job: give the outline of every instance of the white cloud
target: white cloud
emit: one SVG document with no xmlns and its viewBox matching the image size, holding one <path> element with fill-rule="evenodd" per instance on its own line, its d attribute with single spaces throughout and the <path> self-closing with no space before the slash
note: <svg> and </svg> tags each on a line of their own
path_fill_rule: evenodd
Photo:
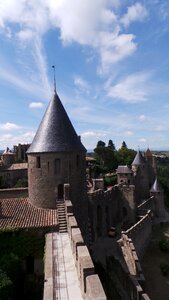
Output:
<svg viewBox="0 0 169 300">
<path fill-rule="evenodd" d="M 128 131 L 124 132 L 124 135 L 127 136 L 132 136 L 133 134 L 133 132 L 131 131 Z"/>
<path fill-rule="evenodd" d="M 148 141 L 144 138 L 141 138 L 137 140 L 142 143 L 144 143 Z"/>
<path fill-rule="evenodd" d="M 16 135 L 8 134 L 0 135 L 1 150 L 2 149 L 4 149 L 8 146 L 11 150 L 13 147 L 13 145 L 17 145 L 19 143 L 24 144 L 31 143 L 35 134 L 35 132 L 29 131 L 25 131 L 27 132 L 20 133 L 14 134 Z"/>
<path fill-rule="evenodd" d="M 74 85 L 80 89 L 82 91 L 87 93 L 88 95 L 90 88 L 88 82 L 84 80 L 81 76 L 75 76 L 74 81 Z"/>
<path fill-rule="evenodd" d="M 74 42 L 94 48 L 100 59 L 101 71 L 104 72 L 113 64 L 125 58 L 133 53 L 138 48 L 134 41 L 134 34 L 122 34 L 121 32 L 119 16 L 112 10 L 119 5 L 120 1 L 96 0 L 88 0 L 84 1 L 74 0 L 69 1 L 65 0 L 60 0 L 56 1 L 52 0 L 29 0 L 29 2 L 26 0 L 19 1 L 15 0 L 7 0 L 5 1 L 0 1 L 0 26 L 4 32 L 10 31 L 10 35 L 14 35 L 23 42 L 28 42 L 33 41 L 35 45 L 36 55 L 38 60 L 37 65 L 39 64 L 44 82 L 48 85 L 46 78 L 46 68 L 44 63 L 45 59 L 41 42 L 41 38 L 50 28 L 58 28 L 60 31 L 60 38 L 65 45 Z M 145 13 L 142 6 L 138 3 L 134 6 L 129 8 L 125 18 L 129 22 L 137 19 L 138 12 Z M 12 27 L 11 24 L 17 24 L 18 26 Z"/>
<path fill-rule="evenodd" d="M 31 102 L 29 105 L 30 108 L 41 108 L 45 105 L 41 102 Z"/>
<path fill-rule="evenodd" d="M 146 118 L 147 117 L 143 114 L 139 116 L 139 120 L 142 121 L 144 121 Z"/>
<path fill-rule="evenodd" d="M 26 30 L 20 30 L 16 35 L 21 41 L 25 42 L 31 40 L 34 36 L 34 35 L 33 31 L 29 29 L 24 29 Z"/>
<path fill-rule="evenodd" d="M 132 34 L 120 34 L 115 37 L 113 37 L 102 46 L 100 50 L 101 62 L 101 70 L 104 72 L 108 70 L 111 65 L 120 61 L 128 56 L 133 54 L 136 51 L 137 47 L 136 43 L 134 42 L 135 36 Z M 106 33 L 102 36 L 105 41 L 107 35 L 111 35 Z"/>
<path fill-rule="evenodd" d="M 9 66 L 4 67 L 0 66 L 0 79 L 5 81 L 9 83 L 20 90 L 23 90 L 29 93 L 30 94 L 35 95 L 39 97 L 45 97 L 49 98 L 49 93 L 46 89 L 44 85 L 40 85 L 39 82 L 36 82 L 30 79 L 24 78 L 22 77 L 18 74 Z"/>
<path fill-rule="evenodd" d="M 148 14 L 146 8 L 140 3 L 138 2 L 133 5 L 129 7 L 128 8 L 127 12 L 123 17 L 121 20 L 121 21 L 126 27 L 130 25 L 130 23 L 137 21 L 143 21 Z"/>
<path fill-rule="evenodd" d="M 85 138 L 92 137 L 105 137 L 108 133 L 109 132 L 101 131 L 89 131 L 81 133 L 81 135 L 84 139 L 85 136 Z"/>
<path fill-rule="evenodd" d="M 6 131 L 15 130 L 21 128 L 21 127 L 13 123 L 8 122 L 4 124 L 0 124 L 0 129 L 3 130 L 8 130 Z"/>
<path fill-rule="evenodd" d="M 122 80 L 118 83 L 112 86 L 111 86 L 110 82 L 106 87 L 107 91 L 107 96 L 114 98 L 120 99 L 129 103 L 135 103 L 143 101 L 147 101 L 149 93 L 148 87 L 149 87 L 147 83 L 150 76 L 148 73 L 138 73 L 130 75 Z"/>
</svg>

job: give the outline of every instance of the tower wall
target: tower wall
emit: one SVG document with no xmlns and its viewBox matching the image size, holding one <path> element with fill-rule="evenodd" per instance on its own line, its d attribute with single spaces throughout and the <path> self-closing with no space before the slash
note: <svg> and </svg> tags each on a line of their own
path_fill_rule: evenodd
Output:
<svg viewBox="0 0 169 300">
<path fill-rule="evenodd" d="M 85 179 L 85 153 L 65 153 L 46 153 L 28 154 L 28 174 L 29 194 L 30 202 L 34 205 L 38 207 L 47 208 L 56 208 L 56 202 L 59 198 L 63 198 L 63 185 L 66 183 L 70 183 L 70 195 L 72 202 L 78 211 L 78 200 L 81 200 L 82 193 L 84 193 Z"/>
</svg>

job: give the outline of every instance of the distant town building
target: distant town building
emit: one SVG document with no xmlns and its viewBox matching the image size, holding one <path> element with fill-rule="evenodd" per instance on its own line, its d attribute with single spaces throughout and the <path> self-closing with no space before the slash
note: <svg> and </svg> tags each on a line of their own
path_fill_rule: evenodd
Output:
<svg viewBox="0 0 169 300">
<path fill-rule="evenodd" d="M 30 144 L 17 144 L 19 145 L 14 145 L 13 148 L 13 152 L 15 153 L 16 157 L 16 161 L 22 161 L 27 162 L 27 156 L 26 152 L 30 146 Z"/>
</svg>

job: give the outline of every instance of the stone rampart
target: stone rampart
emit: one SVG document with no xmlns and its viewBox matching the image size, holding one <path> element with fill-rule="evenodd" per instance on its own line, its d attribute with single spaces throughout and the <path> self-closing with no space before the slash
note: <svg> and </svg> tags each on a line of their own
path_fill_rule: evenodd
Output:
<svg viewBox="0 0 169 300">
<path fill-rule="evenodd" d="M 65 201 L 66 211 L 66 213 L 68 213 L 67 219 L 67 223 L 68 231 L 71 243 L 72 250 L 73 256 L 75 260 L 75 265 L 77 269 L 78 277 L 80 282 L 80 286 L 82 291 L 82 294 L 85 300 L 106 300 L 106 296 L 99 278 L 97 274 L 95 274 L 95 269 L 89 252 L 87 247 L 84 242 L 81 232 L 78 226 L 75 218 L 73 215 L 73 207 L 71 207 L 71 202 L 69 201 Z"/>
<path fill-rule="evenodd" d="M 151 196 L 151 197 L 143 201 L 142 203 L 138 205 L 137 209 L 139 213 L 140 214 L 145 212 L 145 210 L 152 209 L 154 208 L 154 196 Z"/>
<path fill-rule="evenodd" d="M 150 240 L 152 231 L 152 223 L 151 210 L 148 210 L 144 216 L 142 216 L 140 220 L 126 231 L 122 231 L 122 234 L 127 235 L 129 239 L 130 237 L 136 249 L 138 256 L 141 257 L 143 256 L 146 248 Z"/>
<path fill-rule="evenodd" d="M 48 233 L 46 236 L 45 254 L 45 270 L 44 285 L 44 289 L 43 300 L 54 300 L 54 295 L 53 290 L 54 286 L 54 282 L 53 273 L 54 275 L 53 268 L 53 240 L 52 233 Z"/>
<path fill-rule="evenodd" d="M 137 277 L 131 274 L 130 273 L 129 269 L 116 257 L 109 258 L 109 259 L 107 263 L 108 267 L 108 271 L 110 275 L 110 279 L 112 282 L 112 284 L 118 288 L 118 293 L 120 294 L 121 298 L 122 299 L 143 300 L 150 300 L 149 296 L 144 292 L 144 290 L 137 279 Z"/>
<path fill-rule="evenodd" d="M 0 199 L 4 199 L 17 198 L 27 198 L 28 196 L 28 189 L 27 187 L 25 188 L 14 188 L 4 189 L 0 189 Z"/>
<path fill-rule="evenodd" d="M 89 252 L 87 247 L 84 242 L 81 232 L 77 224 L 77 222 L 73 214 L 73 208 L 71 202 L 68 200 L 66 200 L 65 203 L 68 233 L 69 235 L 74 261 L 76 267 L 81 289 L 82 294 L 85 300 L 105 300 L 107 299 L 101 283 L 99 278 L 97 274 L 95 274 L 95 269 Z M 47 234 L 46 241 L 45 266 L 45 274 L 44 293 L 43 300 L 54 300 L 53 292 L 54 288 L 54 282 L 53 259 L 54 261 L 53 252 L 53 244 L 52 246 L 53 241 L 52 234 Z"/>
<path fill-rule="evenodd" d="M 121 238 L 118 242 L 119 248 L 121 252 L 128 269 L 131 275 L 137 276 L 137 279 L 140 281 L 144 282 L 144 276 L 142 272 L 141 266 L 137 255 L 136 250 L 131 239 L 125 234 L 122 234 Z"/>
<path fill-rule="evenodd" d="M 109 231 L 110 227 L 115 226 L 115 224 L 117 224 L 122 221 L 122 197 L 121 192 L 118 187 L 117 185 L 113 187 L 111 188 L 113 189 L 107 191 L 99 190 L 93 192 L 89 192 L 88 195 L 88 214 L 90 225 L 91 234 L 90 235 L 91 243 L 95 241 L 100 237 L 104 237 L 107 236 Z"/>
</svg>

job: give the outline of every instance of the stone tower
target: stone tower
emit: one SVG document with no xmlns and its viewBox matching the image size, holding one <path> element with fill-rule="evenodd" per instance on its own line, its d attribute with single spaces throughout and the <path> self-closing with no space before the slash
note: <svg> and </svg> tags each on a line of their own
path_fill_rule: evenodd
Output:
<svg viewBox="0 0 169 300">
<path fill-rule="evenodd" d="M 147 163 L 145 159 L 140 151 L 138 151 L 132 163 L 132 168 L 134 175 L 135 192 L 137 204 L 141 203 L 140 202 L 148 197 L 149 197 L 149 192 L 150 186 L 149 188 L 148 172 Z"/>
<path fill-rule="evenodd" d="M 150 190 L 150 195 L 153 196 L 154 196 L 154 213 L 155 217 L 163 218 L 165 215 L 164 197 L 164 195 L 163 190 L 158 181 L 157 178 L 156 178 L 154 183 Z"/>
<path fill-rule="evenodd" d="M 149 148 L 148 148 L 145 153 L 144 155 L 147 163 L 148 175 L 149 184 L 149 188 L 151 188 L 155 180 L 155 157 L 153 157 L 153 156 Z"/>
<path fill-rule="evenodd" d="M 49 104 L 37 131 L 32 143 L 27 152 L 28 156 L 28 173 L 29 195 L 30 202 L 37 207 L 46 208 L 56 208 L 56 200 L 64 198 L 64 184 L 70 183 L 70 199 L 74 205 L 76 211 L 78 212 L 82 206 L 82 202 L 84 198 L 85 188 L 85 159 L 86 149 L 82 144 L 80 138 L 76 133 L 66 112 L 54 88 L 54 94 Z"/>
</svg>

